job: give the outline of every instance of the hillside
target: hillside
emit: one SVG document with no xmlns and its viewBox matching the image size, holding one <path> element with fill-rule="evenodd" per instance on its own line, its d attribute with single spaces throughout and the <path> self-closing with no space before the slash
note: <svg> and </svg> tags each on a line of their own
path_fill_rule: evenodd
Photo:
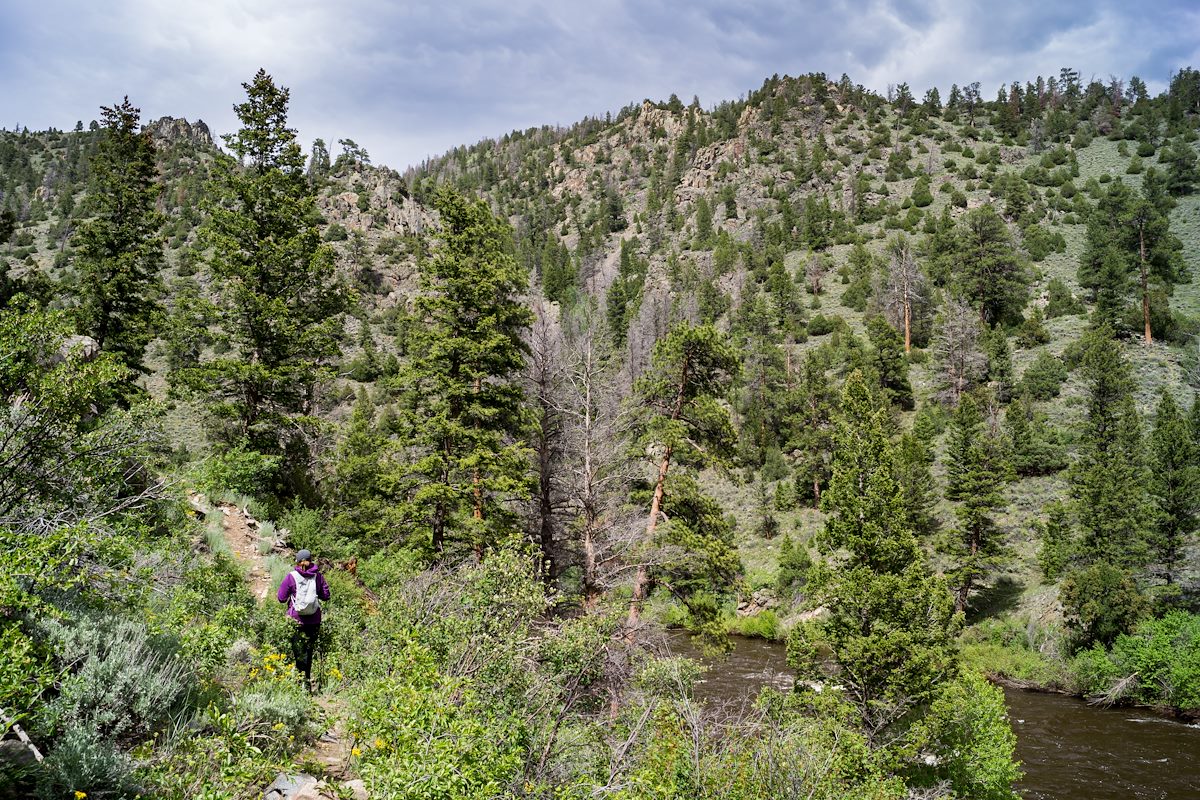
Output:
<svg viewBox="0 0 1200 800">
<path fill-rule="evenodd" d="M 120 529 L 119 555 L 81 544 L 80 564 L 96 559 L 97 608 L 113 600 L 109 570 L 142 570 L 156 589 L 143 599 L 153 626 L 139 634 L 205 663 L 207 691 L 274 705 L 235 735 L 269 739 L 270 762 L 246 757 L 241 775 L 199 777 L 195 785 L 265 787 L 311 737 L 289 687 L 259 684 L 287 635 L 257 596 L 288 571 L 283 546 L 316 551 L 349 610 L 327 637 L 335 707 L 363 743 L 335 779 L 359 775 L 378 788 L 427 768 L 395 764 L 427 732 L 408 720 L 454 708 L 431 726 L 479 755 L 466 785 L 549 797 L 553 787 L 593 785 L 588 737 L 603 739 L 613 765 L 608 783 L 648 781 L 676 729 L 658 701 L 695 677 L 674 661 L 641 662 L 657 645 L 639 615 L 688 627 L 720 648 L 725 631 L 790 639 L 795 668 L 827 672 L 841 641 L 830 627 L 807 668 L 803 643 L 848 588 L 831 576 L 858 563 L 945 594 L 947 616 L 912 647 L 956 653 L 991 676 L 1197 712 L 1190 683 L 1121 683 L 1135 669 L 1121 643 L 1168 620 L 1196 617 L 1200 423 L 1200 174 L 1197 170 L 1200 74 L 1183 69 L 1157 98 L 1137 79 L 1085 85 L 1067 69 L 1060 76 L 1003 86 L 994 102 L 981 100 L 977 84 L 916 100 L 905 83 L 886 98 L 826 75 L 772 76 L 744 99 L 715 105 L 644 101 L 570 127 L 530 129 L 459 148 L 399 174 L 349 142 L 335 159 L 320 140 L 285 180 L 297 199 L 287 221 L 312 259 L 253 302 L 275 308 L 280 372 L 255 379 L 270 359 L 257 349 L 235 379 L 212 376 L 249 349 L 229 300 L 254 280 L 253 255 L 223 255 L 255 170 L 228 157 L 251 138 L 215 144 L 206 125 L 168 117 L 150 124 L 164 255 L 141 301 L 156 306 L 137 384 L 110 407 L 153 435 L 129 492 L 153 489 L 165 509 Z M 0 208 L 12 221 L 2 299 L 14 318 L 45 312 L 54 331 L 89 336 L 82 231 L 96 218 L 96 160 L 106 129 L 79 124 L 73 132 L 0 131 Z M 184 519 L 155 481 L 203 491 L 260 519 L 252 598 L 215 517 L 206 526 Z M 71 605 L 52 591 L 19 586 L 0 609 L 37 642 L 70 649 L 68 626 L 41 622 L 42 608 Z M 915 788 L 943 779 L 874 741 L 904 714 L 863 735 L 865 775 Z M 141 778 L 188 791 L 170 772 L 203 752 L 180 745 L 140 761 Z M 837 526 L 856 504 L 885 520 L 870 548 Z M 63 721 L 35 709 L 59 690 L 48 684 L 24 698 L 36 731 L 60 738 Z M 805 726 L 823 719 L 812 704 L 786 724 L 814 753 L 841 752 Z M 99 393 L 54 424 L 87 432 L 112 394 Z M 181 538 L 191 544 L 190 567 L 177 574 L 149 555 Z M 127 731 L 95 730 L 121 750 L 163 722 L 146 714 Z M 443 365 L 461 352 L 482 353 L 471 382 Z M 529 737 L 489 744 L 488 725 L 515 726 Z M 5 378 L 10 405 L 18 409 L 34 383 Z M 406 693 L 403 720 L 379 712 L 388 693 Z M 214 615 L 188 633 L 189 595 Z M 64 354 L 54 368 L 90 370 L 78 385 L 108 380 Z M 215 717 L 203 728 L 227 749 L 235 736 Z M 861 713 L 896 699 L 890 676 Z M 35 316 L 9 329 L 14 341 L 34 341 Z M 822 797 L 868 790 L 844 775 Z M 713 738 L 706 753 L 716 760 L 744 757 Z M 250 388 L 278 394 L 248 416 Z M 416 677 L 396 677 L 386 660 L 403 659 Z M 907 552 L 890 566 L 871 547 Z M 468 320 L 489 332 L 468 347 Z M 739 725 L 786 725 L 768 716 Z"/>
</svg>

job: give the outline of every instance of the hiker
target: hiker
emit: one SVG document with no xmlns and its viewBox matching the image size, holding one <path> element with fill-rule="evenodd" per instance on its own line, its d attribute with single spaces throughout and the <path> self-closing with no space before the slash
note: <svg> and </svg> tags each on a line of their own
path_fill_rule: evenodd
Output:
<svg viewBox="0 0 1200 800">
<path fill-rule="evenodd" d="M 295 662 L 303 675 L 306 688 L 312 692 L 311 670 L 322 618 L 321 602 L 330 600 L 330 589 L 308 549 L 302 549 L 296 555 L 296 566 L 281 582 L 277 595 L 278 602 L 288 603 L 287 615 L 297 623 L 292 636 L 292 646 Z"/>
</svg>

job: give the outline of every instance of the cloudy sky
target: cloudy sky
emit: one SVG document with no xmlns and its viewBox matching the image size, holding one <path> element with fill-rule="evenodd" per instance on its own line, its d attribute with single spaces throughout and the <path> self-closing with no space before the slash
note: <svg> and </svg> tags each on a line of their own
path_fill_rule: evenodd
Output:
<svg viewBox="0 0 1200 800">
<path fill-rule="evenodd" d="M 42 0 L 35 2 L 0 1 L 0 127 L 68 128 L 128 95 L 147 120 L 167 115 L 206 120 L 218 135 L 237 126 L 230 107 L 243 98 L 242 86 L 262 66 L 291 91 L 291 121 L 306 146 L 314 137 L 355 139 L 378 162 L 401 168 L 457 145 L 531 126 L 569 123 L 647 98 L 661 100 L 676 92 L 686 102 L 697 94 L 705 108 L 748 92 L 770 75 L 823 71 L 883 92 L 888 84 L 907 81 L 919 98 L 926 88 L 980 80 L 989 98 L 1000 83 L 1054 74 L 1069 64 L 1087 78 L 1138 75 L 1158 92 L 1180 66 L 1200 66 L 1200 5 L 1194 0 L 1093 1 L 845 0 L 444 0 L 435 4 L 394 0 L 136 0 Z"/>
</svg>

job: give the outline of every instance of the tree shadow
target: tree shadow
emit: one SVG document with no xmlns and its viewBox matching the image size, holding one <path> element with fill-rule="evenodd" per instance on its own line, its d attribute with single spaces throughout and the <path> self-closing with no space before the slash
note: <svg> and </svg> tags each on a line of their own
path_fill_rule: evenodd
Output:
<svg viewBox="0 0 1200 800">
<path fill-rule="evenodd" d="M 967 623 L 971 624 L 1015 610 L 1018 606 L 1021 593 L 1024 589 L 1024 584 L 1009 576 L 1003 576 L 992 585 L 984 588 L 974 595 L 968 605 L 966 616 Z"/>
</svg>

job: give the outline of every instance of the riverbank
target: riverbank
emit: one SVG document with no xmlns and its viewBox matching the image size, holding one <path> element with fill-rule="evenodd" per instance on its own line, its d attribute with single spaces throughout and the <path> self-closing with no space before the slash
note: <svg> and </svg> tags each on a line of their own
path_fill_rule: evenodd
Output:
<svg viewBox="0 0 1200 800">
<path fill-rule="evenodd" d="M 982 673 L 999 686 L 1018 690 L 1071 697 L 1095 706 L 1136 709 L 1161 717 L 1190 723 L 1200 720 L 1200 706 L 1197 702 L 1197 683 L 1200 677 L 1200 649 L 1191 644 L 1192 638 L 1179 636 L 1180 629 L 1194 623 L 1195 616 L 1174 612 L 1161 619 L 1148 621 L 1134 634 L 1119 637 L 1110 650 L 1097 645 L 1067 657 L 1064 638 L 1054 630 L 1021 625 L 1016 621 L 997 621 L 973 627 L 965 633 L 962 654 L 964 664 Z"/>
</svg>

